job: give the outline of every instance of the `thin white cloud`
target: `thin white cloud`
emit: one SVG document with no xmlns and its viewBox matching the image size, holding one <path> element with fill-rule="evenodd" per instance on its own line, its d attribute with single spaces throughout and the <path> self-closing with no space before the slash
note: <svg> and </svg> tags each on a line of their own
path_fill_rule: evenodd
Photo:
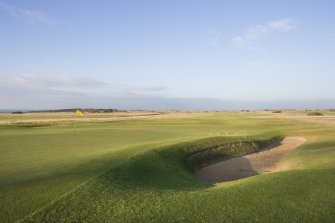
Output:
<svg viewBox="0 0 335 223">
<path fill-rule="evenodd" d="M 103 96 L 124 97 L 133 96 L 131 97 L 149 96 L 154 97 L 163 95 L 166 89 L 164 86 L 132 86 L 112 83 L 95 79 L 70 75 L 63 75 L 53 76 L 47 75 L 43 76 L 39 75 L 23 74 L 25 75 L 11 75 L 13 76 L 5 75 L 1 76 L 0 89 L 0 94 L 6 95 L 9 92 L 15 92 L 12 99 L 15 100 L 18 91 L 27 97 L 38 92 L 42 95 L 59 95 L 63 96 L 72 94 L 81 95 L 84 97 L 89 96 Z"/>
<path fill-rule="evenodd" d="M 279 20 L 273 21 L 268 24 L 271 29 L 274 30 L 282 32 L 286 32 L 296 28 L 297 26 L 297 22 L 291 19 L 281 19 L 283 20 Z"/>
<path fill-rule="evenodd" d="M 103 85 L 107 85 L 104 82 L 93 79 L 87 78 L 83 78 L 69 75 L 49 76 L 42 76 L 36 75 L 24 74 L 22 75 L 16 75 L 9 78 L 13 81 L 12 82 L 23 85 L 28 86 L 40 86 L 53 88 L 62 87 L 70 87 L 68 88 L 77 87 L 99 87 Z"/>
<path fill-rule="evenodd" d="M 286 18 L 284 19 L 276 20 L 268 22 L 262 25 L 256 25 L 248 27 L 244 34 L 236 36 L 232 39 L 232 45 L 235 47 L 249 49 L 261 49 L 261 48 L 254 45 L 254 41 L 262 38 L 271 33 L 278 32 L 288 32 L 298 27 L 297 22 L 292 19 Z"/>
<path fill-rule="evenodd" d="M 36 10 L 27 9 L 19 7 L 0 1 L 0 10 L 7 12 L 9 15 L 23 18 L 26 22 L 33 23 L 41 23 L 53 25 L 58 24 L 62 23 L 61 22 L 55 18 L 40 11 Z"/>
<path fill-rule="evenodd" d="M 164 86 L 154 86 L 152 87 L 144 87 L 136 88 L 136 90 L 141 91 L 154 92 L 165 91 L 167 88 Z"/>
</svg>

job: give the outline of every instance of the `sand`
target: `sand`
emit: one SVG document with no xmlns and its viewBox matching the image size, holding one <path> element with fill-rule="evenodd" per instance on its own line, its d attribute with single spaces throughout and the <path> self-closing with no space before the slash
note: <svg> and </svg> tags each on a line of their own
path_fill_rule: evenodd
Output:
<svg viewBox="0 0 335 223">
<path fill-rule="evenodd" d="M 286 137 L 281 141 L 280 145 L 272 148 L 266 148 L 259 152 L 243 156 L 236 157 L 207 166 L 195 172 L 195 176 L 196 176 L 203 180 L 210 182 L 221 182 L 232 181 L 256 175 L 277 172 L 281 170 L 280 161 L 286 153 L 297 147 L 305 142 L 305 138 L 294 136 L 296 137 Z"/>
</svg>

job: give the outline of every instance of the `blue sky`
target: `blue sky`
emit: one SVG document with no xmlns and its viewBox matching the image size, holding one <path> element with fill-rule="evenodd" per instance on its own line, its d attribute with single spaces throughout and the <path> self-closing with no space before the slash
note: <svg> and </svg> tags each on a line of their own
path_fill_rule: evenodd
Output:
<svg viewBox="0 0 335 223">
<path fill-rule="evenodd" d="M 17 1 L 0 0 L 0 109 L 35 109 L 81 107 L 108 107 L 126 109 L 205 109 L 282 108 L 335 107 L 335 25 L 335 1 L 284 1 L 247 1 L 175 0 L 127 1 L 79 1 L 69 0 L 47 1 L 43 0 Z"/>
</svg>

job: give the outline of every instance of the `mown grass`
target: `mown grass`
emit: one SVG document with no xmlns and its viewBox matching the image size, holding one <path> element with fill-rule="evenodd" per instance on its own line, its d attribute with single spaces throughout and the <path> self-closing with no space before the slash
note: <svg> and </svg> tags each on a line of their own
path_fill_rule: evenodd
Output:
<svg viewBox="0 0 335 223">
<path fill-rule="evenodd" d="M 334 178 L 335 169 L 292 171 L 255 177 L 234 182 L 221 184 L 211 184 L 199 181 L 190 174 L 182 163 L 182 158 L 186 152 L 204 141 L 190 143 L 184 143 L 145 152 L 136 156 L 124 163 L 103 174 L 66 197 L 56 202 L 30 218 L 25 219 L 25 222 L 121 222 L 237 222 L 331 222 L 334 218 L 332 209 L 335 204 L 332 189 L 335 185 Z"/>
<path fill-rule="evenodd" d="M 321 124 L 300 122 L 293 120 L 264 118 L 255 113 L 217 112 L 207 116 L 175 119 L 117 121 L 101 123 L 79 123 L 76 137 L 72 133 L 72 127 L 68 125 L 33 127 L 0 126 L 1 154 L 0 167 L 0 195 L 1 201 L 0 222 L 10 222 L 21 220 L 27 222 L 332 222 L 335 197 L 333 191 L 335 184 L 335 163 L 334 159 L 335 143 L 332 139 L 335 129 Z M 210 184 L 193 177 L 183 159 L 196 148 L 202 148 L 206 145 L 213 145 L 213 139 L 223 143 L 232 138 L 231 134 L 221 137 L 208 137 L 221 131 L 226 133 L 239 132 L 255 140 L 266 140 L 278 135 L 300 135 L 307 138 L 307 143 L 286 156 L 284 161 L 290 164 L 292 170 L 275 174 L 261 175 L 233 182 L 218 184 Z"/>
</svg>

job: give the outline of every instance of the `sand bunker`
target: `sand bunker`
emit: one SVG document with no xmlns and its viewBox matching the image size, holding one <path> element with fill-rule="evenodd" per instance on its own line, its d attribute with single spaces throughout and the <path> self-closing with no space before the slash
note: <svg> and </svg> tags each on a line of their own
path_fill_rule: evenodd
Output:
<svg viewBox="0 0 335 223">
<path fill-rule="evenodd" d="M 195 172 L 195 175 L 201 179 L 210 182 L 220 182 L 231 181 L 256 175 L 270 173 L 280 171 L 278 164 L 281 159 L 286 153 L 300 145 L 304 143 L 305 139 L 301 137 L 285 137 L 278 146 L 270 148 L 264 148 L 262 151 L 244 156 L 236 157 L 207 166 Z"/>
</svg>

